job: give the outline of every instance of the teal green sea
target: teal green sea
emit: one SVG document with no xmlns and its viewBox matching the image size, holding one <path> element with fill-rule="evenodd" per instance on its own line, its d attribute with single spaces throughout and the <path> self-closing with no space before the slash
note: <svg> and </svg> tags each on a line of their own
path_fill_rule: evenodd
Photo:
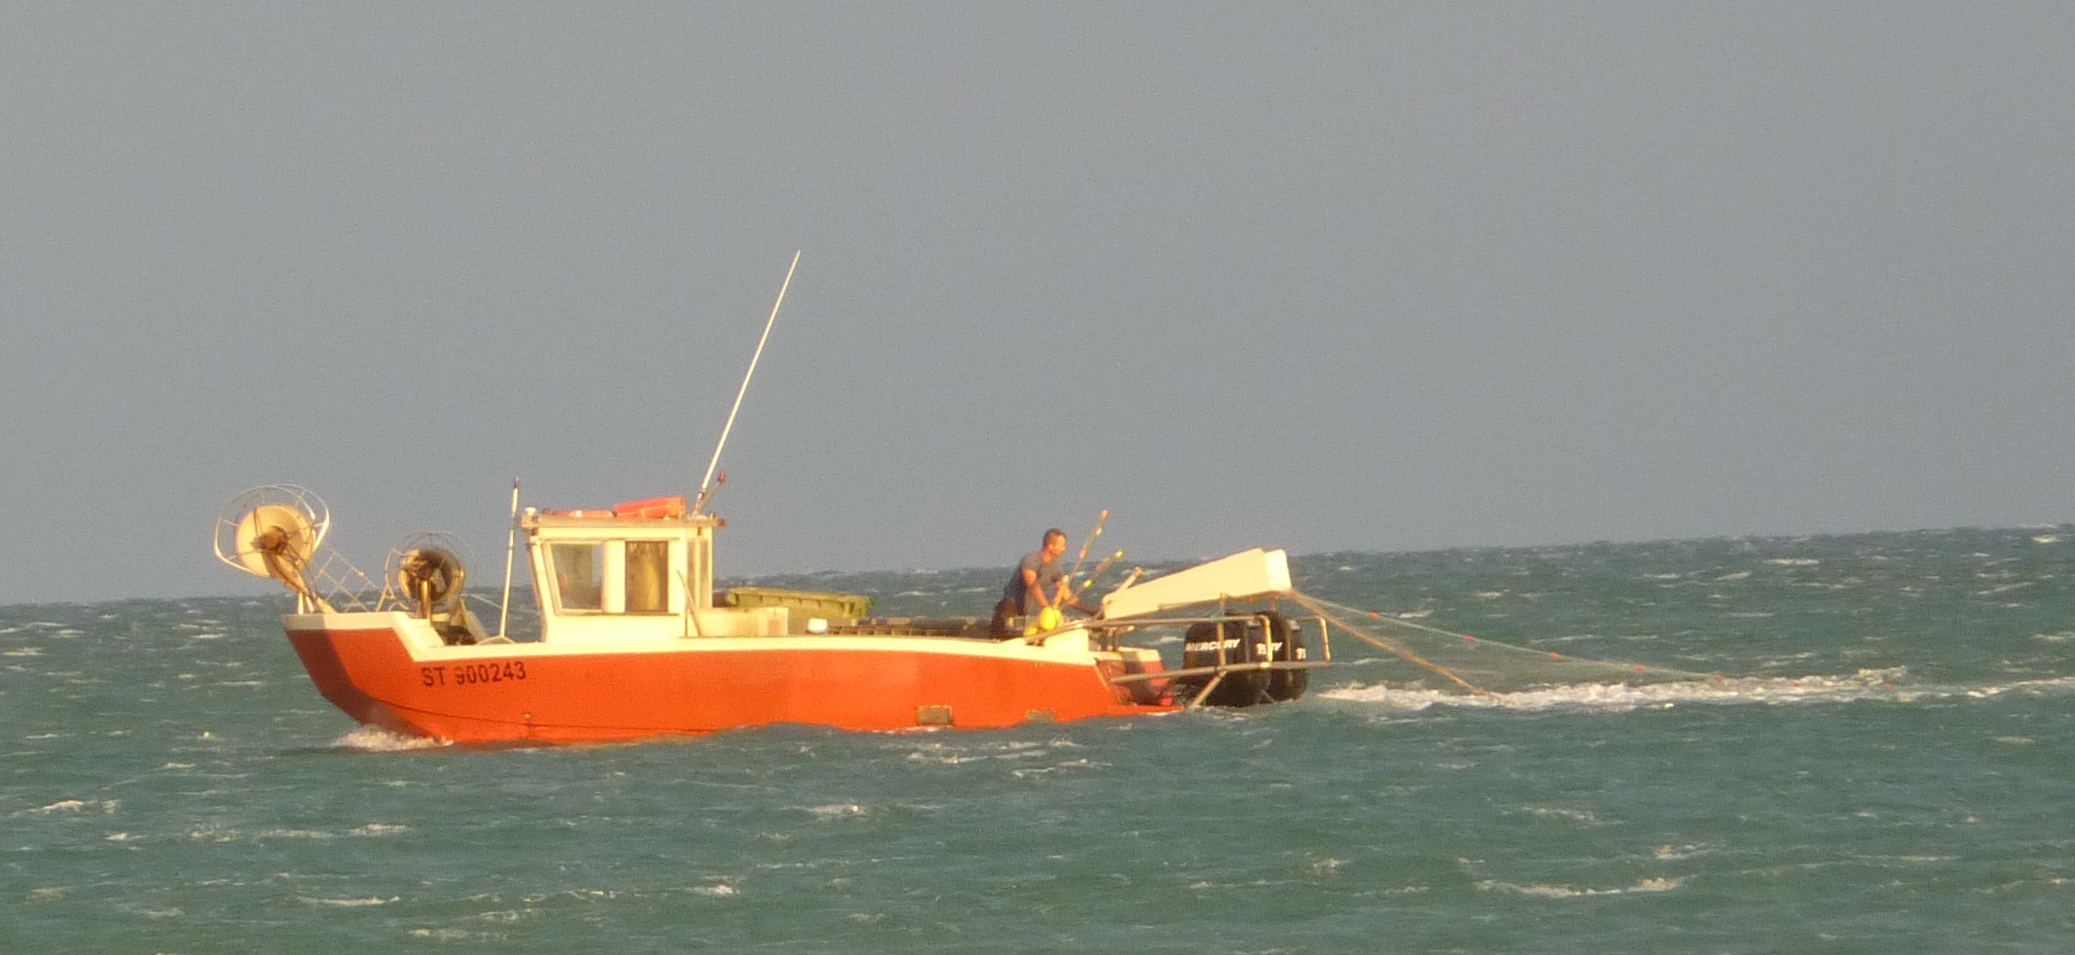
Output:
<svg viewBox="0 0 2075 955">
<path fill-rule="evenodd" d="M 1331 601 L 1531 650 L 1705 673 L 1692 683 L 1528 685 L 1487 697 L 1444 694 L 1418 671 L 1342 634 L 1308 698 L 1279 707 L 983 732 L 847 734 L 793 726 L 627 746 L 483 750 L 425 745 L 358 728 L 316 695 L 280 631 L 285 595 L 0 607 L 0 952 L 123 953 L 537 952 L 1812 953 L 2069 953 L 2075 936 L 2075 527 L 1298 556 L 1298 587 Z M 757 582 L 870 592 L 887 614 L 985 613 L 1002 570 L 769 577 Z"/>
</svg>

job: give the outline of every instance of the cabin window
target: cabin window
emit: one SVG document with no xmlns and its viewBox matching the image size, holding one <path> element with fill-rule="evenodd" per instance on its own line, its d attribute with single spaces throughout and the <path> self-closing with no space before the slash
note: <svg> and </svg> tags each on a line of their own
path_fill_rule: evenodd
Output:
<svg viewBox="0 0 2075 955">
<path fill-rule="evenodd" d="M 558 600 L 561 610 L 597 611 L 603 609 L 603 580 L 604 548 L 602 543 L 556 543 L 548 544 Z"/>
<path fill-rule="evenodd" d="M 630 613 L 667 613 L 669 609 L 670 554 L 668 540 L 645 541 L 634 540 L 625 542 L 625 612 Z"/>
</svg>

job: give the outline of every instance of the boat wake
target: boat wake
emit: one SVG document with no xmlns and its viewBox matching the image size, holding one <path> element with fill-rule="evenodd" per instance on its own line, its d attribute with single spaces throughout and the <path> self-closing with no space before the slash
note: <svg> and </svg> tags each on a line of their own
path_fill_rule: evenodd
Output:
<svg viewBox="0 0 2075 955">
<path fill-rule="evenodd" d="M 339 738 L 333 745 L 337 748 L 365 752 L 384 753 L 436 748 L 453 745 L 447 741 L 428 737 L 408 736 L 372 726 L 362 726 Z"/>
<path fill-rule="evenodd" d="M 1668 708 L 1681 704 L 1760 704 L 1779 705 L 1873 701 L 1905 704 L 1926 701 L 1983 700 L 2016 694 L 2040 696 L 2075 695 L 2075 676 L 1973 686 L 1912 683 L 1904 667 L 1837 675 L 1749 678 L 1714 677 L 1704 680 L 1641 684 L 1580 684 L 1549 686 L 1487 695 L 1476 695 L 1417 686 L 1353 685 L 1325 690 L 1316 695 L 1325 699 L 1378 705 L 1389 710 L 1416 712 L 1435 707 L 1524 711 L 1621 711 Z"/>
</svg>

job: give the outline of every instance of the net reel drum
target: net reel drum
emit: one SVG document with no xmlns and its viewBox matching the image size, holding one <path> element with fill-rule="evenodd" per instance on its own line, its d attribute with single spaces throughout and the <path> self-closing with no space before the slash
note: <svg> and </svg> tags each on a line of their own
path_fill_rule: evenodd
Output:
<svg viewBox="0 0 2075 955">
<path fill-rule="evenodd" d="M 485 640 L 485 634 L 466 606 L 464 593 L 467 573 L 463 546 L 451 534 L 425 532 L 411 535 L 392 548 L 385 563 L 384 581 L 395 601 L 418 617 L 429 621 L 447 644 L 473 644 Z"/>
<path fill-rule="evenodd" d="M 311 492 L 293 485 L 271 485 L 251 489 L 234 498 L 219 515 L 214 538 L 215 554 L 222 563 L 252 575 L 275 580 L 297 595 L 299 611 L 330 611 L 329 605 L 313 590 L 307 575 L 331 523 L 327 506 Z"/>
</svg>

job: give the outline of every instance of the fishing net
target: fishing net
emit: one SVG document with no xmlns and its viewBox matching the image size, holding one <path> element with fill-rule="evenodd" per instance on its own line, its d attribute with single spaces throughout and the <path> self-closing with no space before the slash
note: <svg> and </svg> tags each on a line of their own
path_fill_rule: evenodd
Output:
<svg viewBox="0 0 2075 955">
<path fill-rule="evenodd" d="M 1296 593 L 1292 599 L 1330 624 L 1338 635 L 1352 636 L 1389 653 L 1404 672 L 1392 676 L 1407 683 L 1441 691 L 1483 695 L 1580 684 L 1636 685 L 1721 679 L 1718 675 L 1625 661 L 1584 658 L 1505 644 L 1439 629 L 1389 615 L 1360 610 Z"/>
</svg>

